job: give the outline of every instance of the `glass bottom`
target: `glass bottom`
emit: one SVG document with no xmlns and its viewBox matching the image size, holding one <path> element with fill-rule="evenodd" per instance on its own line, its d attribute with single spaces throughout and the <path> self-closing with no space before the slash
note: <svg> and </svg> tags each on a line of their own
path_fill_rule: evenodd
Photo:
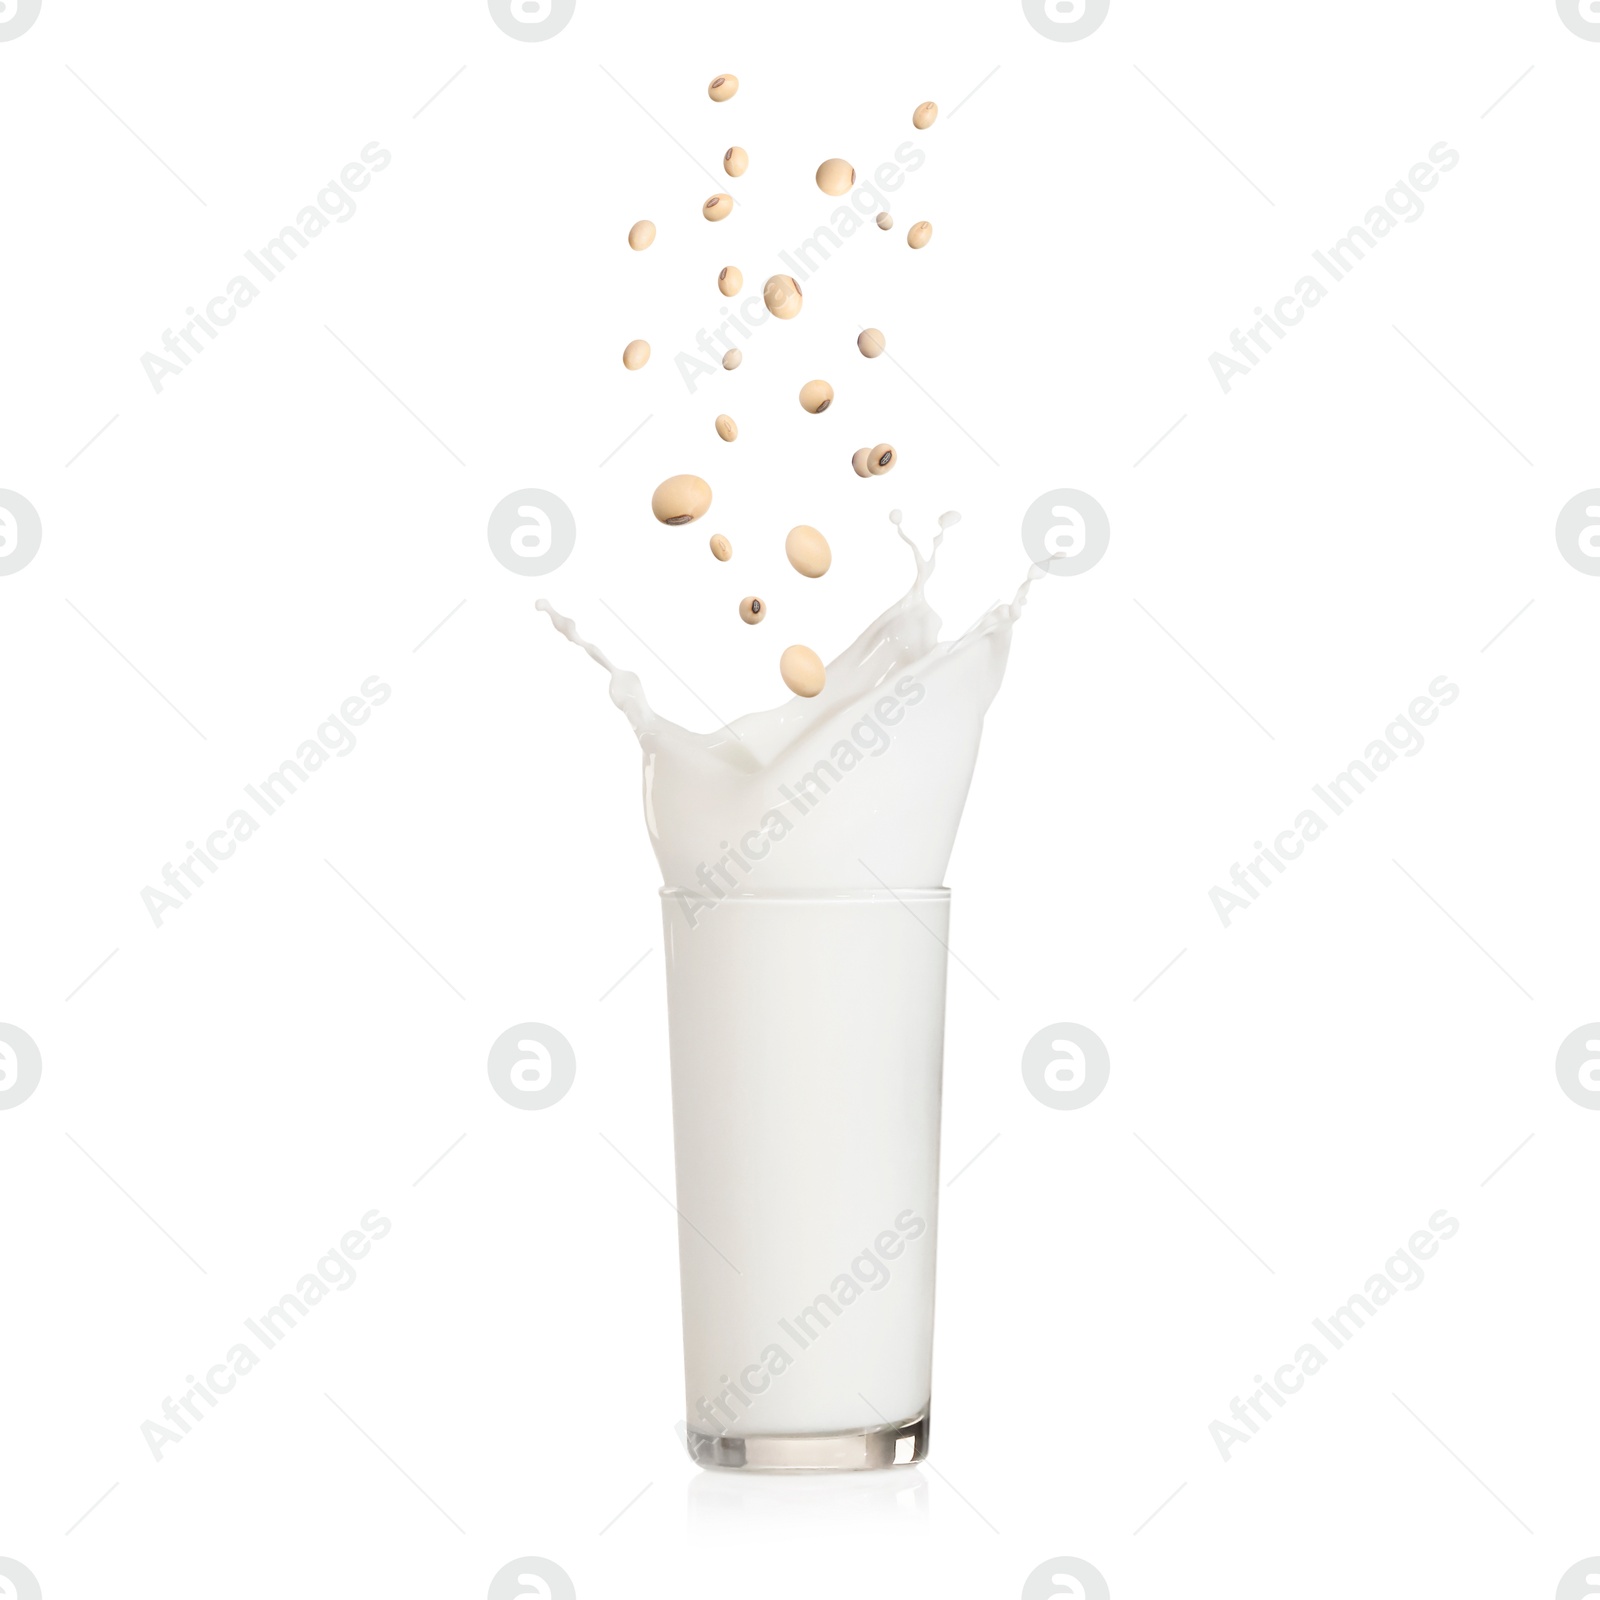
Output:
<svg viewBox="0 0 1600 1600">
<path fill-rule="evenodd" d="M 687 1440 L 690 1457 L 701 1467 L 766 1472 L 859 1471 L 914 1464 L 926 1458 L 928 1447 L 928 1412 L 906 1421 L 849 1433 L 739 1436 L 706 1434 L 688 1427 Z"/>
</svg>

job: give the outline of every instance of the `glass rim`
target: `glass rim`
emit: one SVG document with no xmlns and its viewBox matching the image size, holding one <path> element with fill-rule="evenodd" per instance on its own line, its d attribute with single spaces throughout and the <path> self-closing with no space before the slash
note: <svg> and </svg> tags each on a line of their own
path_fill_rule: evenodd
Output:
<svg viewBox="0 0 1600 1600">
<path fill-rule="evenodd" d="M 866 887 L 856 888 L 778 888 L 729 891 L 715 897 L 700 889 L 667 885 L 660 888 L 658 894 L 663 900 L 688 898 L 718 905 L 730 902 L 748 904 L 804 903 L 808 904 L 924 902 L 949 900 L 951 893 L 949 887 L 915 888 Z"/>
</svg>

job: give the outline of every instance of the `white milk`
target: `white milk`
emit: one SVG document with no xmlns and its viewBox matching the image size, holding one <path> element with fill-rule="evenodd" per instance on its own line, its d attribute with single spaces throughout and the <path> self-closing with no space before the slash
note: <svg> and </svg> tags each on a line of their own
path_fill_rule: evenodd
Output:
<svg viewBox="0 0 1600 1600">
<path fill-rule="evenodd" d="M 1002 679 L 1012 630 L 1039 569 L 1035 566 L 1011 603 L 996 606 L 956 640 L 943 644 L 923 591 L 946 528 L 960 519 L 947 512 L 926 560 L 901 530 L 918 563 L 915 585 L 828 667 L 825 690 L 699 735 L 654 714 L 636 677 L 618 670 L 542 599 L 554 625 L 610 673 L 612 699 L 628 717 L 644 751 L 644 812 L 663 878 L 690 1454 L 705 1464 L 785 1469 L 860 1468 L 921 1458 L 926 1446 L 931 1354 L 948 892 L 940 887 L 972 775 L 984 714 Z"/>
<path fill-rule="evenodd" d="M 687 1424 L 701 1439 L 858 1433 L 926 1417 L 930 1386 L 948 892 L 735 895 L 694 928 L 664 891 L 684 1326 Z"/>
<path fill-rule="evenodd" d="M 939 621 L 923 594 L 946 528 L 960 519 L 946 512 L 926 561 L 901 529 L 897 510 L 890 517 L 917 560 L 915 585 L 828 666 L 826 687 L 814 699 L 795 698 L 706 734 L 693 733 L 652 712 L 637 676 L 617 669 L 544 599 L 537 602 L 557 628 L 611 673 L 611 698 L 629 719 L 644 751 L 644 815 L 666 885 L 694 892 L 686 911 L 703 910 L 737 888 L 931 887 L 942 883 L 977 756 L 983 716 L 1004 674 L 1012 627 L 1041 568 L 1033 567 L 1012 602 L 995 606 L 954 642 L 939 642 Z"/>
</svg>

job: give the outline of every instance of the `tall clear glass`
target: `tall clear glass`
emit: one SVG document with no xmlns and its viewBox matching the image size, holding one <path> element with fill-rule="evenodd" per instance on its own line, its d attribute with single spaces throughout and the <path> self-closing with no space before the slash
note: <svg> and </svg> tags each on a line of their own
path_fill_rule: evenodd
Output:
<svg viewBox="0 0 1600 1600">
<path fill-rule="evenodd" d="M 662 890 L 665 926 L 689 1450 L 702 1465 L 757 1470 L 856 1470 L 920 1461 L 927 1450 L 933 1324 L 941 1087 L 949 891 L 942 889 L 730 894 L 719 900 L 678 888 Z"/>
</svg>

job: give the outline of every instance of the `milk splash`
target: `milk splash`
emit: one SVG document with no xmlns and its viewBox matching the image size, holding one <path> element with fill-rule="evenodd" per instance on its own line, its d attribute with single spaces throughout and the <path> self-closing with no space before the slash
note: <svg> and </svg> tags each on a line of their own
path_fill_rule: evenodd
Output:
<svg viewBox="0 0 1600 1600">
<path fill-rule="evenodd" d="M 710 733 L 693 733 L 653 712 L 636 675 L 619 669 L 543 598 L 536 603 L 556 628 L 610 674 L 610 697 L 628 719 L 643 749 L 645 819 L 666 886 L 690 891 L 681 899 L 691 923 L 729 894 L 759 891 L 937 887 L 942 883 L 977 757 L 984 715 L 1003 678 L 1013 627 L 1042 568 L 1033 565 L 1011 602 L 995 605 L 954 641 L 939 641 L 940 619 L 927 604 L 925 589 L 947 529 L 961 519 L 954 511 L 943 514 L 927 558 L 905 532 L 898 509 L 889 516 L 917 563 L 914 585 L 829 665 L 821 694 L 746 715 Z"/>
</svg>

